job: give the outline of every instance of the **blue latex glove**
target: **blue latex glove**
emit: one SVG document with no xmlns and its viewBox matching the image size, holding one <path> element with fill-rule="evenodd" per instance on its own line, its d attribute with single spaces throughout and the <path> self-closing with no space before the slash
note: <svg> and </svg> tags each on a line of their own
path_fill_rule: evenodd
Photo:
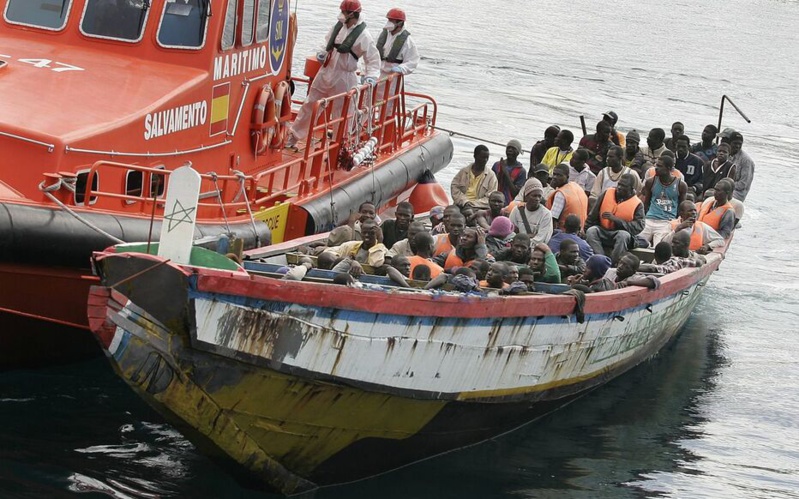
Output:
<svg viewBox="0 0 799 499">
<path fill-rule="evenodd" d="M 402 74 L 402 71 L 400 67 L 398 66 L 396 66 L 391 69 L 392 74 L 393 73 L 397 73 Z"/>
<path fill-rule="evenodd" d="M 317 60 L 320 62 L 324 62 L 327 56 L 327 52 L 318 52 L 316 55 Z"/>
<path fill-rule="evenodd" d="M 376 79 L 372 77 L 367 77 L 364 79 L 364 83 L 369 85 L 373 87 L 376 85 Z"/>
</svg>

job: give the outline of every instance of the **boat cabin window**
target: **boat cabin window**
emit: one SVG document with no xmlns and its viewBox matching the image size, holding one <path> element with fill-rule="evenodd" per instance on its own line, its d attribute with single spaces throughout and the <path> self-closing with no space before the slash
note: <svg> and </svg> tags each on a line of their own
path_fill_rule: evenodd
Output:
<svg viewBox="0 0 799 499">
<path fill-rule="evenodd" d="M 142 188 L 143 172 L 136 170 L 129 170 L 126 175 L 125 189 L 126 195 L 130 196 L 141 197 L 142 193 Z M 124 201 L 127 204 L 134 204 L 136 201 L 128 199 Z"/>
<path fill-rule="evenodd" d="M 232 48 L 235 42 L 236 23 L 237 17 L 236 7 L 238 2 L 235 0 L 230 0 L 227 5 L 227 9 L 225 15 L 225 20 L 222 34 L 221 47 L 222 50 L 226 50 Z"/>
<path fill-rule="evenodd" d="M 92 36 L 133 41 L 140 41 L 150 8 L 150 0 L 87 0 L 80 28 L 82 33 Z"/>
<path fill-rule="evenodd" d="M 77 179 L 76 179 L 74 196 L 76 205 L 83 205 L 85 201 L 86 188 L 89 174 L 89 169 L 81 172 L 77 172 Z M 91 187 L 92 191 L 97 191 L 99 184 L 99 172 L 95 172 L 93 178 Z M 97 196 L 91 196 L 90 204 L 94 204 L 97 200 Z"/>
<path fill-rule="evenodd" d="M 210 6 L 210 0 L 168 0 L 164 7 L 161 23 L 158 29 L 157 39 L 160 45 L 171 48 L 199 48 L 204 45 Z"/>
<path fill-rule="evenodd" d="M 241 46 L 245 47 L 250 45 L 253 43 L 254 35 L 254 24 L 255 6 L 256 0 L 244 0 L 243 5 L 242 25 L 241 32 Z"/>
<path fill-rule="evenodd" d="M 149 190 L 143 190 L 144 180 L 145 176 L 143 171 L 138 170 L 128 170 L 126 174 L 126 182 L 125 187 L 127 196 L 154 198 L 162 198 L 165 193 L 165 187 L 166 181 L 165 174 L 155 173 L 148 173 L 146 178 L 149 178 Z M 125 200 L 126 204 L 133 204 L 137 201 L 129 199 Z M 162 170 L 166 168 L 162 165 L 154 167 Z"/>
<path fill-rule="evenodd" d="M 270 3 L 269 0 L 260 0 L 258 3 L 257 24 L 256 33 L 256 42 L 260 43 L 268 40 L 269 38 Z M 281 0 L 274 0 L 279 1 Z"/>
<path fill-rule="evenodd" d="M 8 0 L 5 12 L 5 19 L 10 23 L 32 26 L 53 30 L 59 30 L 64 29 L 71 4 L 71 0 Z"/>
</svg>

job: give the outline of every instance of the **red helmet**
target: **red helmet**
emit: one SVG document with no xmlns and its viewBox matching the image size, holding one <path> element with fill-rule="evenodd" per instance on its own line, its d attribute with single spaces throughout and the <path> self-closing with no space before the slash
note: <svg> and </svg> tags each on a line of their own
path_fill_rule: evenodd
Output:
<svg viewBox="0 0 799 499">
<path fill-rule="evenodd" d="M 340 10 L 346 12 L 361 12 L 362 8 L 361 4 L 359 0 L 343 0 L 340 5 Z"/>
<path fill-rule="evenodd" d="M 386 14 L 387 19 L 394 20 L 406 21 L 406 17 L 405 12 L 401 9 L 397 8 L 393 8 L 388 11 L 387 16 Z"/>
</svg>

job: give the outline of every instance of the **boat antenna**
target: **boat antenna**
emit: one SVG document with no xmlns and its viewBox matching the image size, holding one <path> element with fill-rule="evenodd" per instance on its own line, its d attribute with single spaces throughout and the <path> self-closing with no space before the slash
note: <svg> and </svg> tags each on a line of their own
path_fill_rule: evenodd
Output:
<svg viewBox="0 0 799 499">
<path fill-rule="evenodd" d="M 729 102 L 738 113 L 745 119 L 747 123 L 751 123 L 751 121 L 731 99 L 725 94 L 723 94 L 721 100 L 719 113 L 718 126 L 717 130 L 719 134 L 721 132 L 722 128 L 721 128 L 724 109 L 725 100 Z M 720 138 L 717 134 L 716 143 L 718 144 Z"/>
</svg>

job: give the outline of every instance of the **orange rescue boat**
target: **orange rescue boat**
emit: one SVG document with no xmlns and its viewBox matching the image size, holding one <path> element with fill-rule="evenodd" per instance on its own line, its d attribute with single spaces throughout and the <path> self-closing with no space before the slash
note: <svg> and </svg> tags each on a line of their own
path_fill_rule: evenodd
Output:
<svg viewBox="0 0 799 499">
<path fill-rule="evenodd" d="M 434 130 L 438 104 L 429 96 L 407 92 L 395 75 L 374 87 L 362 86 L 315 105 L 307 141 L 298 149 L 285 149 L 286 130 L 296 114 L 291 90 L 308 84 L 310 79 L 290 74 L 297 23 L 286 0 L 0 0 L 0 95 L 0 307 L 0 368 L 73 359 L 98 352 L 88 329 L 85 311 L 89 285 L 96 282 L 89 269 L 90 254 L 119 242 L 156 240 L 163 220 L 179 216 L 177 208 L 164 206 L 171 171 L 188 163 L 203 176 L 196 239 L 212 247 L 222 233 L 243 240 L 245 249 L 327 230 L 346 219 L 366 199 L 384 209 L 410 197 L 418 179 L 427 169 L 434 173 L 447 165 L 453 153 L 449 137 Z M 333 108 L 349 110 L 343 117 L 332 114 Z"/>
</svg>

